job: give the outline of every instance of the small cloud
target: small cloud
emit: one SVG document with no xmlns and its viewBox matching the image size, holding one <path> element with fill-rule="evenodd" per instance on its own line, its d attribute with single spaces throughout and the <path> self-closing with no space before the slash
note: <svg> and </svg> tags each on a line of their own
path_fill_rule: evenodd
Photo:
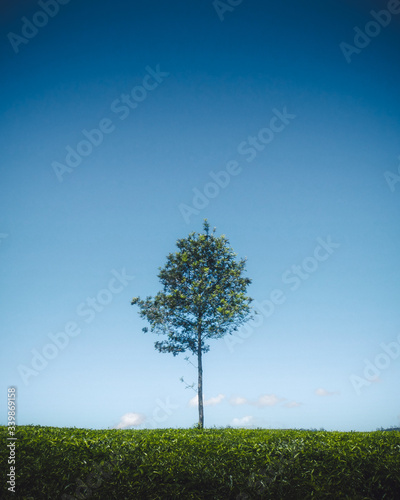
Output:
<svg viewBox="0 0 400 500">
<path fill-rule="evenodd" d="M 224 395 L 220 394 L 219 395 L 215 397 L 211 397 L 210 399 L 206 400 L 204 400 L 204 406 L 213 406 L 219 404 L 225 397 Z M 190 407 L 194 407 L 198 406 L 198 397 L 196 394 L 194 397 L 190 399 L 189 403 L 188 403 Z"/>
<path fill-rule="evenodd" d="M 254 404 L 258 407 L 273 406 L 277 404 L 278 402 L 283 400 L 282 398 L 278 398 L 275 394 L 264 394 L 266 395 L 261 395 Z"/>
<path fill-rule="evenodd" d="M 246 426 L 251 424 L 253 420 L 253 417 L 251 416 L 244 416 L 246 417 L 238 418 L 234 418 L 232 421 L 232 425 L 235 426 Z"/>
<path fill-rule="evenodd" d="M 207 406 L 213 406 L 220 403 L 225 397 L 224 395 L 220 394 L 218 396 L 210 398 L 210 399 L 204 401 L 204 405 Z"/>
<path fill-rule="evenodd" d="M 315 392 L 316 395 L 323 397 L 327 396 L 331 396 L 339 394 L 337 391 L 333 392 L 327 391 L 327 390 L 322 388 L 318 388 Z"/>
<path fill-rule="evenodd" d="M 191 407 L 196 407 L 198 404 L 198 397 L 196 394 L 194 397 L 190 399 L 188 404 L 190 408 Z"/>
<path fill-rule="evenodd" d="M 297 402 L 293 401 L 291 402 L 287 402 L 289 403 L 284 404 L 284 407 L 289 408 L 296 408 L 302 405 L 302 403 Z"/>
<path fill-rule="evenodd" d="M 146 418 L 143 414 L 137 413 L 125 413 L 121 418 L 119 424 L 114 428 L 119 429 L 125 429 L 131 427 L 135 427 L 141 425 L 146 419 Z"/>
<path fill-rule="evenodd" d="M 233 405 L 241 405 L 249 403 L 249 401 L 245 398 L 241 397 L 237 396 L 239 397 L 233 397 L 230 399 L 230 403 Z"/>
</svg>

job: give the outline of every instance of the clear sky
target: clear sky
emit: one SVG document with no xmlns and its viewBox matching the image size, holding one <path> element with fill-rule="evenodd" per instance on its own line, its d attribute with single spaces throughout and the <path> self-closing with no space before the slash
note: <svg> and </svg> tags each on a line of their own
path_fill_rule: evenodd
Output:
<svg viewBox="0 0 400 500">
<path fill-rule="evenodd" d="M 7 387 L 18 387 L 18 423 L 93 428 L 190 427 L 198 421 L 194 392 L 179 381 L 196 382 L 196 369 L 182 356 L 159 354 L 154 348 L 155 338 L 140 331 L 146 325 L 130 302 L 133 296 L 155 295 L 159 289 L 157 273 L 177 240 L 202 229 L 203 218 L 228 238 L 237 255 L 248 259 L 249 292 L 261 314 L 236 336 L 213 342 L 204 359 L 205 425 L 342 430 L 367 430 L 400 425 L 400 229 L 399 220 L 400 202 L 400 1 L 338 0 L 295 2 L 184 0 L 169 2 L 8 1 L 0 6 L 0 183 L 0 308 L 0 423 L 6 424 Z"/>
</svg>

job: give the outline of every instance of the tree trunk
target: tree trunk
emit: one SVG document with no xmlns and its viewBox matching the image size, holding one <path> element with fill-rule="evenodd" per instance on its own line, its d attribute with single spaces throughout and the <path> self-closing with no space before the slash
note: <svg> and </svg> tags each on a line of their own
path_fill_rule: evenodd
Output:
<svg viewBox="0 0 400 500">
<path fill-rule="evenodd" d="M 198 354 L 197 352 L 198 358 L 198 400 L 199 420 L 198 424 L 199 428 L 203 429 L 204 422 L 203 403 L 203 387 L 202 374 L 203 376 L 202 364 L 201 335 L 201 327 L 199 324 L 198 329 Z"/>
</svg>

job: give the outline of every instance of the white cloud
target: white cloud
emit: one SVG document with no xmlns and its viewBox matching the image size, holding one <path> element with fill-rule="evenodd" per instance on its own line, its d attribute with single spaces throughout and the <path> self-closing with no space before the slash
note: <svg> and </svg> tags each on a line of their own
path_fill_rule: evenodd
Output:
<svg viewBox="0 0 400 500">
<path fill-rule="evenodd" d="M 211 397 L 210 399 L 206 400 L 204 400 L 204 406 L 213 406 L 218 404 L 226 397 L 222 394 L 219 394 L 219 395 L 215 397 Z M 190 399 L 189 403 L 188 403 L 190 407 L 197 407 L 198 405 L 198 397 L 196 394 L 194 397 Z"/>
<path fill-rule="evenodd" d="M 302 403 L 297 402 L 293 401 L 291 402 L 289 402 L 283 405 L 287 408 L 296 408 L 302 405 Z"/>
<path fill-rule="evenodd" d="M 126 413 L 121 417 L 120 421 L 115 428 L 118 429 L 125 429 L 130 427 L 134 427 L 138 426 L 143 423 L 146 419 L 146 418 L 143 414 L 137 413 Z"/>
<path fill-rule="evenodd" d="M 230 403 L 233 405 L 242 405 L 250 402 L 245 398 L 241 397 L 237 396 L 239 397 L 233 397 L 230 399 Z"/>
<path fill-rule="evenodd" d="M 244 426 L 252 424 L 253 418 L 252 416 L 244 416 L 246 417 L 238 418 L 234 418 L 232 421 L 232 425 L 235 426 Z"/>
<path fill-rule="evenodd" d="M 210 399 L 204 401 L 204 405 L 207 406 L 213 406 L 220 403 L 225 397 L 224 395 L 220 394 L 218 396 L 210 398 Z"/>
<path fill-rule="evenodd" d="M 274 406 L 278 403 L 285 400 L 285 398 L 280 398 L 274 394 L 265 394 L 260 396 L 255 400 L 250 400 L 246 398 L 239 396 L 235 396 L 230 398 L 230 403 L 233 405 L 241 405 L 248 404 L 253 405 L 259 408 L 262 408 L 268 406 Z"/>
<path fill-rule="evenodd" d="M 278 402 L 283 400 L 282 398 L 278 398 L 275 394 L 264 394 L 266 395 L 261 395 L 254 404 L 258 407 L 273 406 L 277 404 Z"/>
<path fill-rule="evenodd" d="M 194 397 L 190 399 L 188 404 L 190 408 L 191 407 L 197 407 L 198 405 L 198 397 L 196 394 Z"/>
<path fill-rule="evenodd" d="M 315 394 L 322 397 L 326 396 L 330 396 L 338 394 L 338 392 L 333 392 L 327 391 L 327 390 L 322 388 L 318 388 L 315 392 Z"/>
</svg>

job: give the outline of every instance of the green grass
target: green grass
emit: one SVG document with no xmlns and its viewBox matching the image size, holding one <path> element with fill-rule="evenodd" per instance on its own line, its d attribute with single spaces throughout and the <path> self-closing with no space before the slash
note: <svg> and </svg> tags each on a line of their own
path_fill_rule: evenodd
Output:
<svg viewBox="0 0 400 500">
<path fill-rule="evenodd" d="M 400 499 L 400 435 L 399 431 L 358 433 L 289 430 L 197 429 L 123 430 L 94 430 L 32 426 L 17 427 L 16 468 L 16 494 L 7 493 L 6 479 L 8 452 L 6 447 L 7 427 L 0 427 L 1 442 L 0 463 L 1 476 L 0 497 L 26 500 L 87 499 L 121 500 L 126 499 L 233 499 L 242 500 L 255 498 L 288 499 L 341 499 L 358 500 Z"/>
</svg>

